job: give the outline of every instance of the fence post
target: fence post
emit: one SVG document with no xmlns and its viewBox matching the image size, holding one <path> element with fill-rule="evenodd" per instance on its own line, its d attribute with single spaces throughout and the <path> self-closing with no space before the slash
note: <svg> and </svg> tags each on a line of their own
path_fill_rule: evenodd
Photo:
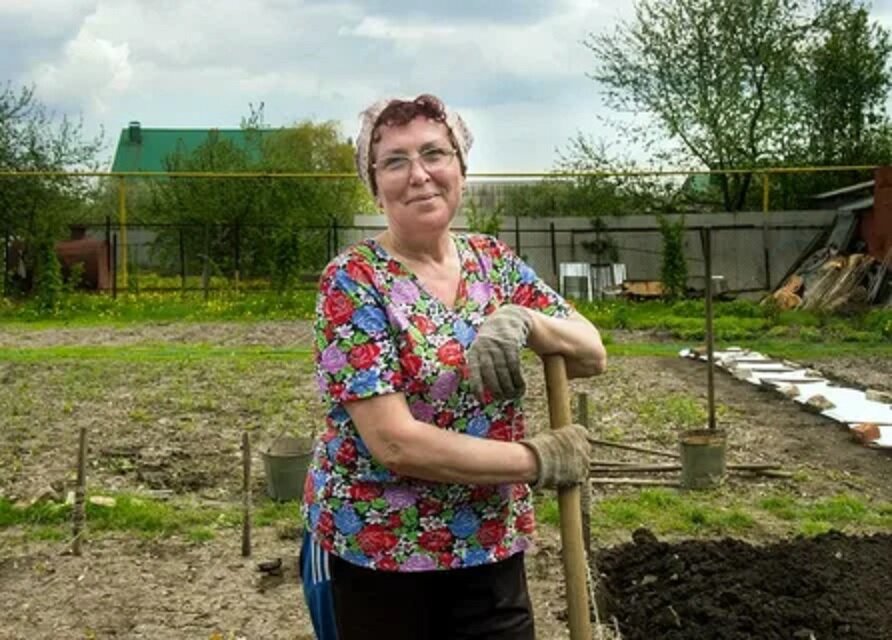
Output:
<svg viewBox="0 0 892 640">
<path fill-rule="evenodd" d="M 105 232 L 106 254 L 106 268 L 110 279 L 112 276 L 113 270 L 112 259 L 113 261 L 112 254 L 111 218 L 107 215 L 105 219 Z"/>
<path fill-rule="evenodd" d="M 10 281 L 9 277 L 10 257 L 10 236 L 11 234 L 9 228 L 7 227 L 4 234 L 4 248 L 3 277 L 3 292 L 4 296 L 10 296 Z"/>
<path fill-rule="evenodd" d="M 112 285 L 112 294 L 114 300 L 117 296 L 117 272 L 118 260 L 117 256 L 118 236 L 116 232 L 112 237 L 112 246 L 111 250 L 112 260 L 112 271 L 111 275 Z"/>
<path fill-rule="evenodd" d="M 240 280 L 240 222 L 236 220 L 234 231 L 234 263 L 235 271 L 234 275 L 236 292 L 238 292 Z"/>
<path fill-rule="evenodd" d="M 519 216 L 515 214 L 514 218 L 515 226 L 515 251 L 518 256 L 521 256 L 522 252 L 521 247 L 521 238 Z"/>
<path fill-rule="evenodd" d="M 119 197 L 118 201 L 120 234 L 120 242 L 122 255 L 121 257 L 122 285 L 126 288 L 128 285 L 128 249 L 127 226 L 126 197 L 126 185 L 124 176 L 119 178 L 118 193 Z"/>
<path fill-rule="evenodd" d="M 209 282 L 210 274 L 209 269 L 210 255 L 209 257 L 210 247 L 209 228 L 206 223 L 204 226 L 204 254 L 203 259 L 202 282 L 204 300 L 207 301 L 209 297 Z"/>
<path fill-rule="evenodd" d="M 770 237 L 768 221 L 769 219 L 769 205 L 770 189 L 769 174 L 766 173 L 762 175 L 763 181 L 763 226 L 762 230 L 763 244 L 764 267 L 766 276 L 765 287 L 767 291 L 771 291 L 772 286 L 770 249 L 769 245 Z"/>
<path fill-rule="evenodd" d="M 555 277 L 559 282 L 559 274 L 557 257 L 556 238 L 555 223 L 550 221 L 549 225 L 551 245 L 551 252 L 552 270 Z"/>
<path fill-rule="evenodd" d="M 184 236 L 182 226 L 180 226 L 178 230 L 179 238 L 179 253 L 180 265 L 181 287 L 182 293 L 185 293 L 186 287 L 186 272 L 185 249 Z"/>
</svg>

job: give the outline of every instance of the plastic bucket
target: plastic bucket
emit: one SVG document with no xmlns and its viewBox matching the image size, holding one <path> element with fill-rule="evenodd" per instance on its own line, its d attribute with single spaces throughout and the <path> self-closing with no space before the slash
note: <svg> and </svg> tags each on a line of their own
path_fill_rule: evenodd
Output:
<svg viewBox="0 0 892 640">
<path fill-rule="evenodd" d="M 690 489 L 708 489 L 720 486 L 724 482 L 726 467 L 725 455 L 727 439 L 725 431 L 704 429 L 690 431 L 680 434 L 680 446 L 682 469 L 681 483 L 683 488 Z"/>
<path fill-rule="evenodd" d="M 288 501 L 302 498 L 306 474 L 312 456 L 313 440 L 309 438 L 297 438 L 289 436 L 281 436 L 274 441 L 266 451 L 261 451 L 266 477 L 267 494 L 275 501 Z"/>
</svg>

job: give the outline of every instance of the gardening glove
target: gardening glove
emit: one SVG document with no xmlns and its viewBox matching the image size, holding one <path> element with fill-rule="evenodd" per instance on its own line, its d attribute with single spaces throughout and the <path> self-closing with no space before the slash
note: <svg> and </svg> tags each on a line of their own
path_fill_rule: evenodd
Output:
<svg viewBox="0 0 892 640">
<path fill-rule="evenodd" d="M 539 474 L 533 488 L 557 488 L 581 483 L 588 477 L 591 452 L 591 446 L 588 440 L 588 430 L 581 425 L 572 424 L 565 427 L 540 433 L 530 438 L 521 440 L 520 443 L 531 449 L 536 455 L 539 466 Z"/>
<path fill-rule="evenodd" d="M 489 390 L 496 400 L 519 398 L 526 391 L 521 369 L 520 350 L 524 346 L 532 324 L 531 312 L 521 306 L 509 304 L 501 307 L 485 319 L 478 332 L 475 339 L 467 353 L 467 361 L 470 371 L 470 381 L 472 392 L 480 398 L 485 388 Z"/>
</svg>

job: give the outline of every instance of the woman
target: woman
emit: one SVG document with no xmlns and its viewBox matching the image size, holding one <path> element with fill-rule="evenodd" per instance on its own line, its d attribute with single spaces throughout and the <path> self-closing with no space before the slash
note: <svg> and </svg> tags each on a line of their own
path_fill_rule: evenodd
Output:
<svg viewBox="0 0 892 640">
<path fill-rule="evenodd" d="M 329 264 L 321 278 L 316 320 L 317 378 L 329 413 L 306 481 L 304 513 L 308 528 L 301 555 L 305 594 L 320 638 L 489 638 L 534 638 L 533 621 L 522 561 L 534 527 L 530 486 L 549 488 L 580 482 L 588 473 L 589 450 L 585 428 L 575 425 L 526 438 L 521 398 L 524 389 L 519 353 L 524 344 L 540 355 L 562 353 L 572 378 L 602 373 L 607 359 L 598 332 L 502 243 L 490 236 L 451 234 L 449 226 L 460 206 L 472 137 L 462 119 L 431 95 L 413 99 L 380 101 L 364 111 L 357 146 L 357 170 L 387 218 L 387 230 L 346 250 Z"/>
</svg>

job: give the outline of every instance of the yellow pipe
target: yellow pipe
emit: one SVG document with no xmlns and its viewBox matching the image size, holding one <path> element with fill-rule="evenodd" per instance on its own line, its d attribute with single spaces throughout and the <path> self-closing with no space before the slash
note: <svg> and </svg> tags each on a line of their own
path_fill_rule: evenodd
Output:
<svg viewBox="0 0 892 640">
<path fill-rule="evenodd" d="M 683 170 L 677 169 L 663 170 L 617 171 L 558 171 L 536 172 L 489 172 L 469 173 L 468 177 L 515 178 L 629 177 L 687 175 L 727 175 L 752 173 L 767 174 L 821 173 L 845 171 L 863 171 L 876 169 L 878 165 L 844 165 L 839 166 L 784 167 L 764 168 L 743 168 L 720 170 Z M 351 172 L 284 172 L 280 173 L 260 172 L 226 172 L 220 173 L 198 172 L 147 172 L 143 171 L 117 172 L 16 171 L 2 170 L 0 176 L 7 177 L 112 177 L 177 178 L 207 178 L 211 179 L 228 178 L 254 179 L 259 178 L 306 178 L 329 179 L 357 179 L 356 173 Z"/>
<path fill-rule="evenodd" d="M 128 286 L 128 253 L 127 230 L 126 196 L 125 177 L 120 177 L 118 184 L 118 208 L 120 231 L 119 236 L 120 240 L 119 244 L 121 257 L 121 286 L 126 289 Z"/>
</svg>

